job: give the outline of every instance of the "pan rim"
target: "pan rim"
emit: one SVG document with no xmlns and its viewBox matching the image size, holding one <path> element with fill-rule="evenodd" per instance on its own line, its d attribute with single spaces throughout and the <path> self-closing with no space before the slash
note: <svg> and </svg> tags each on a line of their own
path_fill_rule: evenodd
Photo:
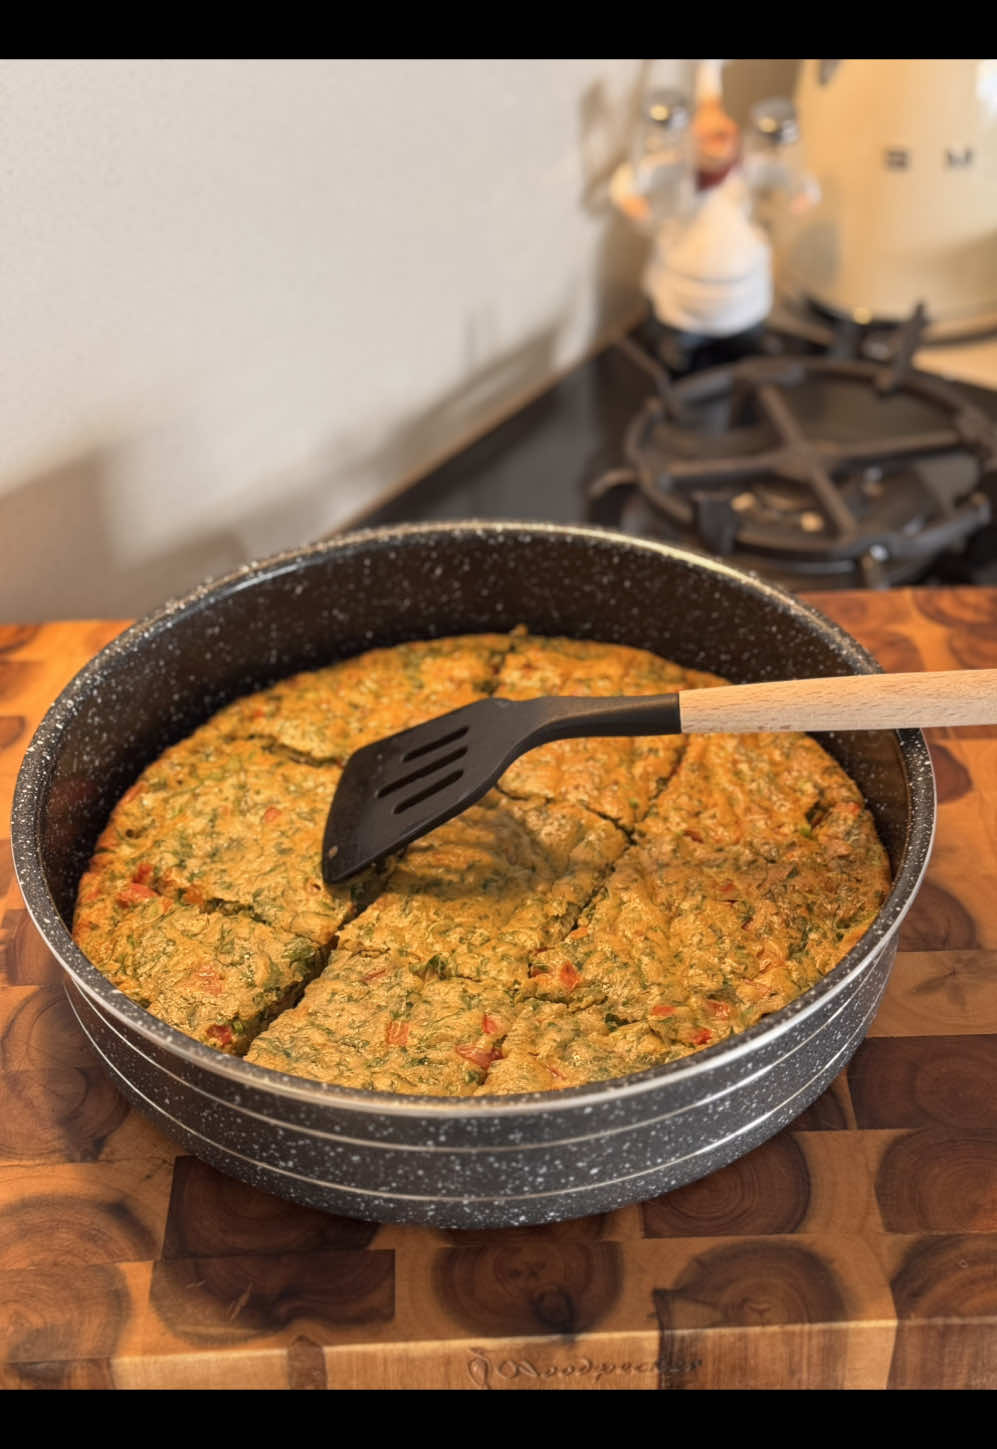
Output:
<svg viewBox="0 0 997 1449">
<path fill-rule="evenodd" d="M 465 1192 L 446 1195 L 395 1191 L 383 1186 L 372 1188 L 315 1177 L 273 1161 L 267 1161 L 267 1171 L 316 1187 L 361 1198 L 368 1198 L 395 1203 L 431 1204 L 466 1207 L 494 1203 L 494 1194 Z M 711 1153 L 751 1134 L 755 1128 L 774 1114 L 767 1110 L 722 1138 L 702 1143 L 680 1158 L 669 1160 L 668 1167 Z M 853 1036 L 814 1074 L 775 1110 L 783 1111 L 788 1101 L 804 1096 L 812 1083 L 851 1054 L 854 1035 L 863 1035 L 878 1006 L 878 1001 L 866 1014 Z M 505 1196 L 502 1203 L 509 1206 L 546 1199 L 555 1200 L 591 1192 L 591 1183 L 582 1182 L 557 1186 L 530 1193 L 517 1193 Z M 191 1125 L 174 1118 L 161 1103 L 149 1097 L 132 1081 L 128 1081 L 129 1090 L 141 1096 L 160 1114 L 171 1118 L 175 1126 L 211 1145 L 218 1146 L 211 1138 Z M 611 1179 L 600 1178 L 599 1189 L 612 1187 L 662 1172 L 662 1163 L 655 1163 Z M 362 1146 L 368 1149 L 374 1144 L 389 1153 L 414 1150 L 412 1144 L 363 1142 Z M 487 1149 L 489 1159 L 504 1151 L 522 1152 L 520 1143 L 507 1147 L 489 1143 Z M 222 1149 L 227 1155 L 239 1158 L 251 1165 L 259 1164 L 228 1142 Z M 107 1071 L 123 1082 L 127 1081 L 118 1065 L 99 1053 Z M 447 1153 L 478 1154 L 480 1145 L 460 1146 L 449 1145 Z M 532 1145 L 534 1151 L 548 1151 L 553 1144 L 544 1142 Z M 416 1150 L 432 1152 L 440 1150 L 429 1145 Z M 631 1124 L 616 1129 L 621 1132 L 633 1130 Z M 588 1140 L 581 1138 L 566 1145 L 575 1146 Z M 81 1022 L 81 1026 L 93 1046 L 93 1040 Z"/>
<path fill-rule="evenodd" d="M 673 1104 L 651 1103 L 653 1115 L 642 1118 L 638 1124 L 630 1119 L 623 1123 L 611 1125 L 602 1124 L 588 1133 L 565 1128 L 565 1135 L 532 1144 L 546 1151 L 556 1148 L 577 1146 L 597 1134 L 600 1139 L 630 1132 L 637 1125 L 658 1127 L 690 1113 L 723 1101 L 782 1068 L 789 1059 L 805 1051 L 815 1038 L 832 1029 L 834 1021 L 851 1006 L 863 983 L 858 983 L 854 992 L 842 1003 L 837 1005 L 833 1015 L 818 1025 L 811 1035 L 790 1044 L 787 1051 L 760 1066 L 753 1062 L 751 1074 L 720 1085 L 707 1096 Z M 437 1143 L 387 1140 L 352 1135 L 341 1127 L 335 1130 L 323 1124 L 296 1122 L 295 1129 L 311 1139 L 328 1141 L 345 1148 L 374 1148 L 387 1151 L 431 1154 L 440 1151 Z M 261 1123 L 265 1129 L 275 1127 L 280 1123 L 259 1107 L 225 1099 L 225 1104 L 240 1116 Z M 170 1066 L 153 1063 L 158 1072 L 172 1079 L 177 1087 L 183 1086 L 208 1102 L 212 1100 L 210 1088 L 181 1078 Z M 506 1143 L 489 1142 L 488 1154 L 520 1153 L 525 1145 L 519 1141 Z M 113 1023 L 101 1016 L 104 1027 L 118 1037 L 134 1055 L 146 1056 L 138 1046 L 124 1038 Z M 469 1102 L 488 1099 L 445 1099 L 437 1097 L 415 1098 L 413 1094 L 394 1094 L 405 1102 L 420 1100 L 438 1104 L 442 1101 Z M 476 1152 L 480 1144 L 449 1142 L 446 1151 L 459 1155 Z M 70 1007 L 97 1053 L 106 1061 L 110 1061 L 81 1020 L 75 1004 L 70 998 Z M 549 1093 L 518 1094 L 520 1099 L 541 1098 L 550 1103 L 551 1098 L 565 1096 L 567 1092 Z M 256 1072 L 287 1077 L 292 1084 L 299 1084 L 303 1079 L 254 1067 Z M 602 1083 L 588 1084 L 590 1088 L 630 1079 L 614 1078 Z M 649 1075 L 657 1069 L 651 1068 L 632 1077 Z M 368 1098 L 390 1095 L 366 1092 Z M 513 1093 L 498 1102 L 515 1100 Z M 871 1019 L 871 1013 L 867 1013 L 864 1023 Z"/>
<path fill-rule="evenodd" d="M 452 1123 L 456 1120 L 503 1119 L 602 1106 L 608 1101 L 676 1087 L 752 1051 L 761 1040 L 772 1041 L 849 986 L 855 975 L 892 943 L 927 870 L 936 824 L 935 784 L 930 754 L 921 730 L 895 730 L 909 794 L 909 825 L 891 889 L 872 925 L 836 966 L 802 995 L 748 1029 L 678 1061 L 599 1082 L 561 1090 L 476 1098 L 421 1096 L 345 1088 L 291 1076 L 215 1051 L 154 1017 L 115 988 L 81 952 L 64 923 L 47 885 L 39 844 L 38 821 L 47 798 L 48 767 L 65 725 L 72 719 L 97 680 L 182 616 L 190 615 L 268 579 L 298 571 L 311 560 L 444 535 L 573 537 L 583 542 L 644 553 L 707 572 L 764 596 L 774 608 L 808 622 L 832 640 L 840 657 L 861 673 L 882 672 L 875 658 L 848 633 L 813 606 L 751 572 L 677 546 L 589 525 L 468 519 L 362 529 L 253 560 L 168 601 L 121 632 L 73 677 L 48 709 L 27 748 L 16 782 L 11 828 L 14 869 L 30 918 L 64 970 L 96 1007 L 193 1068 L 314 1108 Z"/>
</svg>

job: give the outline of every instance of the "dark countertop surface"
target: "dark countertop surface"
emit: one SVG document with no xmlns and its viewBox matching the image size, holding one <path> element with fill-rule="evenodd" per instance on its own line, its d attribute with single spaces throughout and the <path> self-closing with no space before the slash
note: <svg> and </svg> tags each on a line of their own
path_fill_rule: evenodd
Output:
<svg viewBox="0 0 997 1449">
<path fill-rule="evenodd" d="M 610 343 L 496 426 L 399 491 L 350 520 L 350 527 L 451 519 L 512 519 L 581 522 L 586 520 L 586 485 L 605 471 L 624 465 L 623 438 L 628 424 L 655 389 L 649 374 L 623 351 Z M 958 383 L 960 392 L 997 419 L 997 392 Z M 639 340 L 645 335 L 640 327 L 630 334 Z M 898 398 L 889 403 L 897 411 L 902 405 Z"/>
</svg>

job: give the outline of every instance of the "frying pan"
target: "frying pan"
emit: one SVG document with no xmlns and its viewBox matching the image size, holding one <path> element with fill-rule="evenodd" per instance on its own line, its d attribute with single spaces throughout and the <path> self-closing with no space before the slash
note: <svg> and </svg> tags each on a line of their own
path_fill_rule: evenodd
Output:
<svg viewBox="0 0 997 1449">
<path fill-rule="evenodd" d="M 935 793 L 929 754 L 920 731 L 839 733 L 817 736 L 861 787 L 891 860 L 895 884 L 871 927 L 835 969 L 795 1001 L 744 1032 L 683 1060 L 619 1079 L 554 1093 L 455 1100 L 350 1090 L 293 1078 L 216 1052 L 155 1019 L 112 987 L 73 944 L 69 929 L 77 884 L 112 806 L 147 764 L 231 699 L 287 675 L 374 648 L 420 638 L 514 628 L 633 645 L 740 682 L 872 672 L 879 666 L 848 634 L 791 595 L 729 565 L 669 546 L 587 527 L 469 522 L 369 530 L 278 555 L 195 590 L 125 631 L 75 677 L 48 712 L 28 749 L 16 787 L 12 835 L 16 875 L 34 923 L 64 969 L 67 994 L 83 1031 L 126 1097 L 189 1152 L 263 1190 L 324 1210 L 359 1218 L 477 1228 L 548 1222 L 606 1211 L 674 1189 L 720 1168 L 766 1140 L 808 1107 L 852 1057 L 878 1007 L 896 952 L 898 930 L 926 870 L 934 831 Z"/>
</svg>

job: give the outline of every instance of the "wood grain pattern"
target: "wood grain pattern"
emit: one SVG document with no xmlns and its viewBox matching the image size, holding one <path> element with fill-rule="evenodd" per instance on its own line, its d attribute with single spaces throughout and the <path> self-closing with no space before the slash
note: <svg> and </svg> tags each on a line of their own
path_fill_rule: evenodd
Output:
<svg viewBox="0 0 997 1449">
<path fill-rule="evenodd" d="M 769 682 L 685 691 L 680 697 L 681 724 L 685 733 L 769 731 L 802 731 L 919 728 L 938 726 L 997 724 L 997 670 L 958 670 Z"/>
<path fill-rule="evenodd" d="M 997 1036 L 975 1035 L 951 1037 L 926 1036 L 870 1039 L 862 1043 L 846 1072 L 859 1128 L 906 1127 L 937 1125 L 973 1132 L 994 1125 L 994 1109 L 997 1102 Z"/>
<path fill-rule="evenodd" d="M 186 1155 L 127 1105 L 105 1077 L 65 1004 L 60 970 L 31 926 L 13 879 L 9 842 L 0 837 L 0 1388 L 460 1388 L 475 1391 L 594 1388 L 797 1387 L 996 1387 L 997 1363 L 997 726 L 929 731 L 939 790 L 939 828 L 928 881 L 905 924 L 889 989 L 865 1044 L 826 1094 L 780 1136 L 708 1179 L 639 1206 L 564 1224 L 476 1233 L 370 1224 L 323 1215 L 253 1191 Z M 814 599 L 894 671 L 997 668 L 997 589 L 828 594 Z M 0 791 L 6 820 L 20 756 L 42 714 L 65 683 L 122 625 L 92 621 L 0 627 Z"/>
<path fill-rule="evenodd" d="M 992 1389 L 997 1381 L 997 1303 L 997 1237 L 949 1235 L 908 1239 L 890 1285 L 899 1321 L 888 1381 L 889 1388 L 957 1388 Z"/>
<path fill-rule="evenodd" d="M 659 1319 L 666 1382 L 683 1387 L 736 1382 L 761 1388 L 808 1387 L 844 1388 L 846 1360 L 839 1348 L 840 1328 L 849 1318 L 846 1292 L 833 1263 L 815 1244 L 789 1239 L 769 1238 L 711 1247 L 695 1256 L 671 1289 L 655 1290 L 654 1299 Z M 681 1363 L 691 1367 L 681 1376 Z"/>
<path fill-rule="evenodd" d="M 539 1236 L 514 1242 L 504 1241 L 443 1249 L 435 1258 L 433 1281 L 436 1294 L 448 1313 L 471 1333 L 492 1337 L 558 1334 L 573 1337 L 597 1327 L 618 1300 L 623 1283 L 623 1262 L 619 1244 L 603 1242 L 589 1243 Z"/>
<path fill-rule="evenodd" d="M 879 1156 L 872 1159 L 875 1175 L 875 1193 L 884 1226 L 889 1233 L 997 1233 L 997 1133 L 989 1131 L 970 1132 L 939 1127 L 932 1127 L 904 1133 L 867 1136 L 866 1150 Z"/>
<path fill-rule="evenodd" d="M 811 1183 L 805 1155 L 793 1136 L 784 1132 L 745 1157 L 706 1178 L 643 1205 L 644 1232 L 647 1237 L 691 1236 L 698 1237 L 735 1234 L 778 1235 L 794 1233 L 806 1218 L 811 1196 Z"/>
</svg>

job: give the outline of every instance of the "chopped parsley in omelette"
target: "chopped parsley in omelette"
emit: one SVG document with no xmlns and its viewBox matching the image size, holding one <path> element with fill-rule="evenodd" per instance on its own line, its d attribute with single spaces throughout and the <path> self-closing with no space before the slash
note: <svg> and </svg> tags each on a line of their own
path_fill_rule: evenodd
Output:
<svg viewBox="0 0 997 1449">
<path fill-rule="evenodd" d="M 560 740 L 520 756 L 485 799 L 379 866 L 331 889 L 321 879 L 321 842 L 329 806 L 345 759 L 364 744 L 485 696 L 651 694 L 723 682 L 630 647 L 514 633 L 415 642 L 373 651 L 238 699 L 151 764 L 114 809 L 79 888 L 73 935 L 88 957 L 123 993 L 199 1042 L 288 1074 L 347 1087 L 452 1097 L 554 1090 L 617 1077 L 684 1057 L 749 1026 L 799 995 L 833 967 L 871 924 L 890 887 L 888 860 L 858 789 L 837 763 L 807 735 L 783 734 Z"/>
</svg>

